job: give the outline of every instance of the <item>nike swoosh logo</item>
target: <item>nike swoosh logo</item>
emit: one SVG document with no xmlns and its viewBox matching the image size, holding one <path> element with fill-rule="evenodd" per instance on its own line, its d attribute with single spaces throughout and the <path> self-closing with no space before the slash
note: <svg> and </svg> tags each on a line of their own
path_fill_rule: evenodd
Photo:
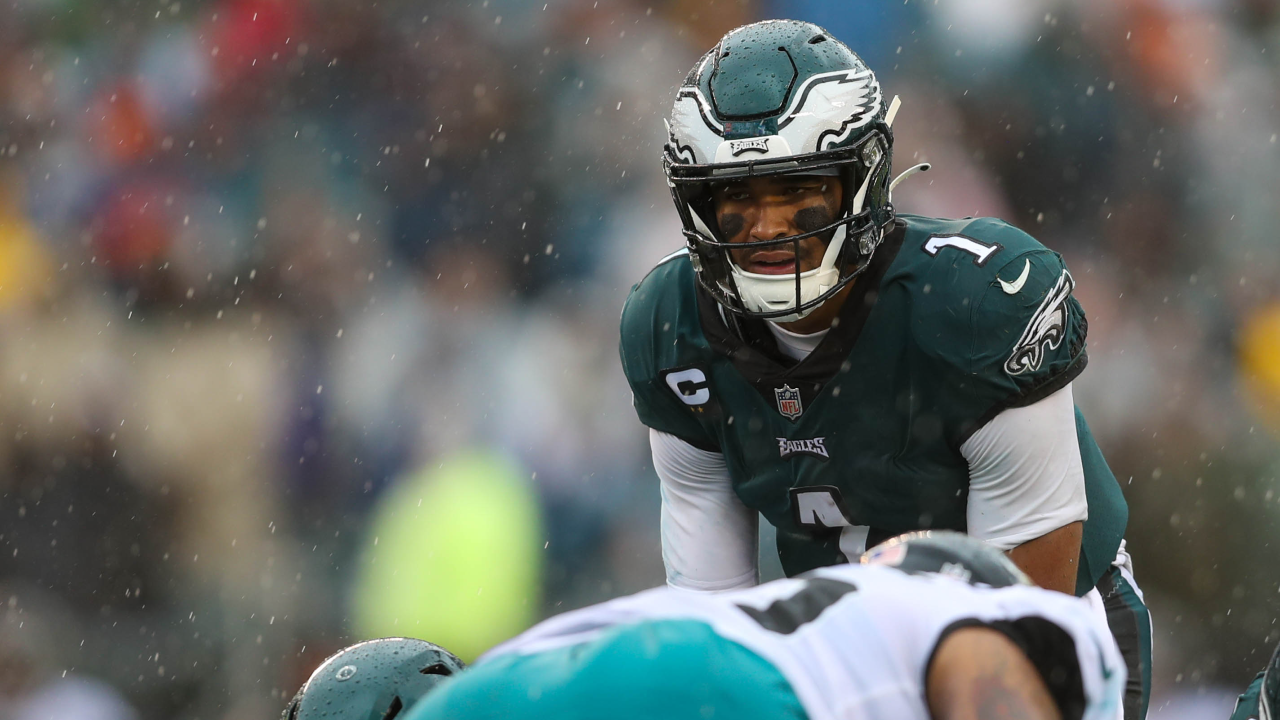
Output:
<svg viewBox="0 0 1280 720">
<path fill-rule="evenodd" d="M 1004 292 L 1011 295 L 1018 293 L 1021 290 L 1029 276 L 1030 268 L 1030 263 L 1028 258 L 1024 263 L 1024 268 L 1020 275 L 1015 281 L 1011 283 L 997 277 Z"/>
</svg>

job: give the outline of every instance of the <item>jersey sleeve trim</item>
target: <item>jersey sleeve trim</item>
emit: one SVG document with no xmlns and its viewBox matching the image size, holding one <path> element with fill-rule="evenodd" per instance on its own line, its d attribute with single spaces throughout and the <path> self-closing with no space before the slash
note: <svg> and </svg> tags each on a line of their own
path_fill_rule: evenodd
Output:
<svg viewBox="0 0 1280 720">
<path fill-rule="evenodd" d="M 968 441 L 973 434 L 985 426 L 1001 413 L 1008 409 L 1029 406 L 1047 398 L 1063 389 L 1077 378 L 1085 369 L 1088 363 L 1087 352 L 1082 351 L 1067 368 L 1055 375 L 1047 377 L 1041 382 L 1007 398 L 991 407 L 978 418 L 962 428 L 961 434 L 956 442 L 957 447 Z"/>
<path fill-rule="evenodd" d="M 950 635 L 958 630 L 975 627 L 992 629 L 999 632 L 1020 648 L 1037 671 L 1065 720 L 1082 720 L 1088 705 L 1082 674 L 1074 640 L 1070 633 L 1052 621 L 1039 616 L 1029 616 L 1013 620 L 984 621 L 974 617 L 958 620 L 946 627 L 939 636 L 925 665 L 924 687 L 928 687 L 928 678 L 935 657 L 939 649 Z"/>
</svg>

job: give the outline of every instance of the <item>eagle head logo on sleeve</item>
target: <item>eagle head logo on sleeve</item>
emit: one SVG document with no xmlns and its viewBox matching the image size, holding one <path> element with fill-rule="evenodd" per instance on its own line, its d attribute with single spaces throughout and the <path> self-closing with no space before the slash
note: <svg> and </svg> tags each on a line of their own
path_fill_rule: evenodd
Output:
<svg viewBox="0 0 1280 720">
<path fill-rule="evenodd" d="M 1064 269 L 1056 284 L 1046 296 L 1028 324 L 1004 365 L 1005 371 L 1012 376 L 1039 369 L 1048 350 L 1058 349 L 1066 332 L 1068 309 L 1066 303 L 1074 287 L 1074 282 L 1069 273 Z"/>
</svg>

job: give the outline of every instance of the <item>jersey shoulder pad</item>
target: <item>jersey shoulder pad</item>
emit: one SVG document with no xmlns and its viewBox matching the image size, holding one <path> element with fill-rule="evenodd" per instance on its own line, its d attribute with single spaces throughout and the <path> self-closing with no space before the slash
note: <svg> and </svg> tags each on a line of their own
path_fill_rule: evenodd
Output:
<svg viewBox="0 0 1280 720">
<path fill-rule="evenodd" d="M 623 370 L 632 391 L 633 404 L 641 422 L 648 427 L 675 435 L 704 450 L 718 450 L 717 444 L 697 420 L 708 411 L 711 396 L 708 384 L 711 351 L 700 324 L 694 272 L 686 250 L 665 257 L 631 292 L 624 305 L 620 325 L 619 351 Z"/>
<path fill-rule="evenodd" d="M 1024 389 L 1056 378 L 1058 389 L 1070 380 L 1061 377 L 1069 371 L 1072 377 L 1084 368 L 1087 324 L 1083 309 L 1072 294 L 1075 282 L 1061 257 L 1021 231 L 1005 225 L 1011 232 L 1003 233 L 1010 245 L 991 258 L 989 279 L 976 299 L 970 317 L 973 343 L 972 370 L 997 367 Z"/>
<path fill-rule="evenodd" d="M 691 330 L 702 336 L 697 313 L 696 282 L 687 249 L 665 257 L 633 288 L 623 306 L 620 331 L 620 353 L 624 371 L 629 380 L 652 379 L 656 371 L 677 355 L 679 340 L 690 340 Z"/>
<path fill-rule="evenodd" d="M 912 273 L 922 298 L 912 309 L 918 337 L 938 339 L 931 345 L 948 350 L 946 360 L 967 376 L 983 376 L 993 393 L 1004 396 L 1003 406 L 1030 404 L 1069 382 L 1084 368 L 1087 324 L 1082 308 L 1071 294 L 1075 283 L 1060 256 L 1020 229 L 996 218 L 945 220 L 908 216 L 908 235 L 900 252 L 906 253 L 918 248 Z"/>
<path fill-rule="evenodd" d="M 1048 250 L 1028 234 L 997 218 L 967 218 L 955 220 L 914 216 L 903 216 L 907 224 L 907 233 L 900 254 L 909 254 L 911 270 L 925 282 L 942 281 L 934 284 L 934 291 L 955 294 L 979 295 L 993 279 L 998 270 L 1015 258 L 1028 252 Z"/>
</svg>

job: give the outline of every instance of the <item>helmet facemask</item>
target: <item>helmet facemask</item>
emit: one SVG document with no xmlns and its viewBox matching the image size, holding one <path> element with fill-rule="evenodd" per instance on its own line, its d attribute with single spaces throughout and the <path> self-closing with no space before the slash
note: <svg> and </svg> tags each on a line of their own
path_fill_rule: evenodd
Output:
<svg viewBox="0 0 1280 720">
<path fill-rule="evenodd" d="M 858 55 L 815 24 L 790 20 L 770 20 L 743 26 L 725 35 L 692 69 L 679 89 L 668 125 L 669 139 L 664 151 L 664 168 L 700 285 L 725 310 L 737 315 L 787 322 L 801 319 L 838 293 L 864 271 L 894 216 L 889 199 L 893 136 L 890 129 L 897 102 L 887 104 L 875 75 Z M 719 229 L 711 191 L 715 183 L 788 174 L 837 174 L 843 189 L 838 216 L 820 228 L 796 225 L 802 232 L 786 238 L 733 242 Z M 750 272 L 734 263 L 731 251 L 789 248 L 796 259 L 795 271 L 779 275 Z M 801 241 L 817 237 L 826 244 L 819 266 L 801 269 Z"/>
<path fill-rule="evenodd" d="M 852 145 L 823 152 L 702 165 L 681 163 L 674 140 L 668 145 L 663 162 L 700 284 L 718 303 L 736 314 L 784 322 L 801 319 L 848 285 L 859 274 L 864 271 L 893 214 L 887 198 L 891 158 L 891 134 L 887 124 L 879 123 Z M 843 188 L 838 216 L 824 226 L 782 238 L 734 243 L 720 231 L 711 190 L 718 184 L 740 179 L 786 175 L 823 175 L 838 174 Z M 797 260 L 793 273 L 770 275 L 748 272 L 735 262 L 732 255 L 748 249 L 789 248 Z M 824 254 L 817 268 L 801 269 L 801 241 L 816 236 L 826 241 Z"/>
</svg>

